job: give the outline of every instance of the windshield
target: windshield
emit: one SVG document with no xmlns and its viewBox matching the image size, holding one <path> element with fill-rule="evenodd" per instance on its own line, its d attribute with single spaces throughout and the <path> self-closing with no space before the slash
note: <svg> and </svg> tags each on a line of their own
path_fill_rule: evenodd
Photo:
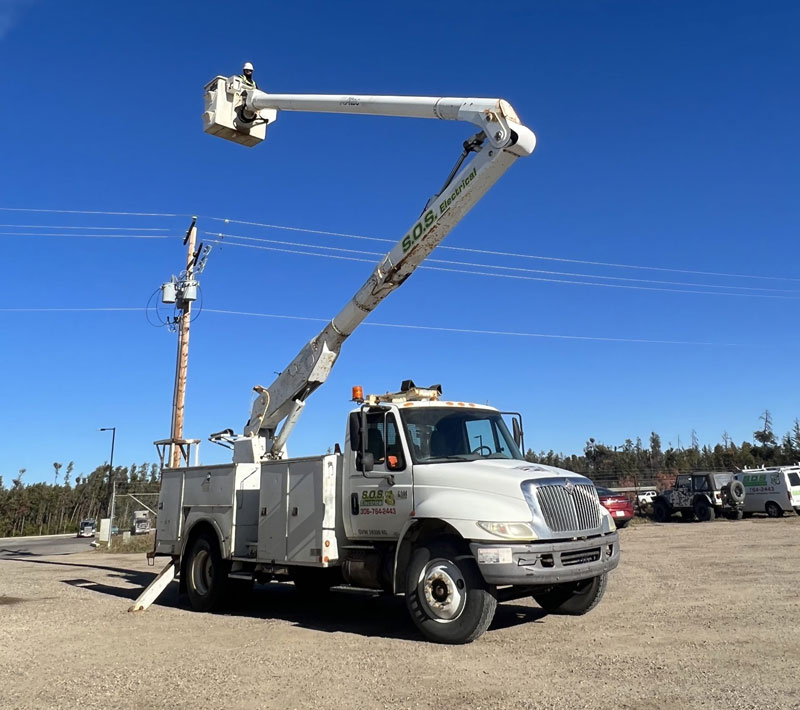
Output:
<svg viewBox="0 0 800 710">
<path fill-rule="evenodd" d="M 496 412 L 481 410 L 455 410 L 451 407 L 416 407 L 399 410 L 410 446 L 414 463 L 475 460 L 486 458 L 499 459 L 523 459 L 500 414 Z"/>
</svg>

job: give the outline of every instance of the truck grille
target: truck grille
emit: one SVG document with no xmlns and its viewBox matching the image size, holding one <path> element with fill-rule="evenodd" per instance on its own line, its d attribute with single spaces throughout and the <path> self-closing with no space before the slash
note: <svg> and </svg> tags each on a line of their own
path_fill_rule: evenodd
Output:
<svg viewBox="0 0 800 710">
<path fill-rule="evenodd" d="M 596 491 L 593 485 L 581 484 L 573 484 L 568 481 L 567 485 L 562 484 L 554 485 L 544 485 L 537 487 L 536 492 L 537 501 L 547 524 L 553 532 L 576 532 L 596 530 L 600 524 L 599 502 Z"/>
</svg>

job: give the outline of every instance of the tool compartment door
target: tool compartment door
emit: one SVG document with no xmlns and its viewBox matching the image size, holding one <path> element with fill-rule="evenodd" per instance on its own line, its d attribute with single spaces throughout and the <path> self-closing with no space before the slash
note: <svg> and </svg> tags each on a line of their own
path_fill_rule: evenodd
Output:
<svg viewBox="0 0 800 710">
<path fill-rule="evenodd" d="M 323 463 L 321 459 L 309 459 L 292 462 L 289 468 L 287 533 L 287 560 L 307 564 L 320 564 L 322 555 L 322 535 L 325 507 L 323 501 Z"/>
<path fill-rule="evenodd" d="M 158 506 L 157 529 L 157 537 L 160 549 L 163 544 L 170 547 L 180 540 L 181 530 L 183 485 L 183 471 L 163 471 Z"/>
</svg>

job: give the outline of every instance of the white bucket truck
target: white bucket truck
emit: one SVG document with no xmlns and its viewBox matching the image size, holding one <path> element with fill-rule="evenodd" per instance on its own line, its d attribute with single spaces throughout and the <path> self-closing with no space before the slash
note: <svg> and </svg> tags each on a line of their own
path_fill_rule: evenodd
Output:
<svg viewBox="0 0 800 710">
<path fill-rule="evenodd" d="M 465 120 L 479 126 L 441 190 L 428 200 L 419 218 L 380 263 L 344 309 L 306 345 L 269 388 L 260 388 L 244 433 L 222 432 L 211 439 L 233 449 L 233 464 L 164 469 L 158 508 L 156 554 L 171 557 L 170 563 L 131 609 L 144 608 L 178 573 L 195 610 L 212 610 L 223 604 L 235 581 L 292 580 L 312 594 L 340 584 L 404 595 L 411 618 L 426 638 L 441 643 L 466 643 L 480 636 L 491 623 L 498 601 L 530 596 L 550 613 L 580 615 L 592 609 L 604 594 L 608 572 L 619 563 L 618 535 L 590 480 L 574 473 L 525 461 L 521 416 L 510 414 L 511 432 L 497 408 L 441 399 L 441 387 L 420 388 L 406 380 L 398 393 L 364 396 L 357 386 L 353 397 L 357 404 L 347 418 L 344 450 L 316 457 L 287 458 L 286 441 L 309 395 L 326 380 L 345 340 L 381 300 L 401 284 L 514 161 L 533 152 L 535 138 L 504 100 L 413 97 L 278 95 L 243 90 L 236 78 L 218 77 L 207 86 L 205 131 L 249 145 L 259 142 L 280 111 L 297 110 Z"/>
</svg>

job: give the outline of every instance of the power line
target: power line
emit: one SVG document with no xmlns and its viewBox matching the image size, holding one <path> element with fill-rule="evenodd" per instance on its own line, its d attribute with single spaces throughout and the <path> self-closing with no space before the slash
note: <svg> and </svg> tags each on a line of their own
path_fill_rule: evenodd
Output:
<svg viewBox="0 0 800 710">
<path fill-rule="evenodd" d="M 728 278 L 789 281 L 798 282 L 800 278 L 719 272 L 622 263 L 548 256 L 443 245 L 439 245 L 440 249 L 487 255 L 560 262 L 605 267 L 657 271 Z M 210 216 L 204 216 L 200 218 L 232 224 L 239 224 L 274 229 L 389 243 L 395 243 L 396 240 L 356 234 L 290 226 Z M 0 211 L 17 212 L 65 214 L 140 216 L 153 217 L 193 217 L 189 214 L 86 210 L 74 210 L 0 207 Z"/>
<path fill-rule="evenodd" d="M 720 343 L 693 341 L 674 341 L 666 340 L 567 335 L 509 331 L 487 330 L 401 324 L 384 323 L 365 321 L 362 325 L 374 327 L 395 328 L 481 335 L 489 335 L 572 340 L 671 345 L 717 346 L 728 347 L 757 347 L 750 345 L 735 343 Z M 223 314 L 321 322 L 328 323 L 331 319 L 249 312 L 205 308 L 205 312 Z"/>
<path fill-rule="evenodd" d="M 132 227 L 86 226 L 58 225 L 36 225 L 14 224 L 0 224 L 0 228 L 36 229 L 70 229 L 93 230 L 141 231 L 168 231 L 168 228 L 154 228 Z"/>
<path fill-rule="evenodd" d="M 425 263 L 435 263 L 531 273 L 575 277 L 643 283 L 715 289 L 733 289 L 751 291 L 759 291 L 796 294 L 800 297 L 800 291 L 793 289 L 780 289 L 712 284 L 705 284 L 690 282 L 670 281 L 578 273 L 536 269 L 521 267 L 466 262 L 428 258 Z M 250 247 L 250 244 L 238 244 L 234 242 L 224 241 L 224 237 L 260 242 L 316 249 L 320 249 L 379 257 L 383 256 L 383 252 L 374 252 L 322 245 L 311 244 L 232 234 L 209 232 L 205 231 L 204 234 L 221 238 L 223 240 L 216 243 L 234 246 Z"/>
<path fill-rule="evenodd" d="M 192 217 L 192 215 L 165 213 L 132 212 L 118 211 L 102 211 L 80 210 L 51 209 L 33 208 L 22 208 L 0 207 L 0 211 L 13 212 L 46 213 L 64 214 L 103 215 L 137 216 L 158 217 Z"/>
<path fill-rule="evenodd" d="M 635 338 L 617 338 L 597 336 L 588 336 L 474 329 L 374 322 L 366 321 L 361 325 L 373 327 L 392 328 L 454 333 L 567 340 L 666 345 L 681 345 L 711 347 L 727 347 L 754 348 L 767 347 L 752 344 L 670 340 Z M 126 312 L 145 311 L 142 307 L 129 308 L 121 307 L 99 307 L 85 308 L 51 307 L 42 308 L 33 307 L 29 308 L 0 308 L 0 312 Z M 225 315 L 232 315 L 325 323 L 330 322 L 330 318 L 325 318 L 205 308 L 204 312 Z"/>
<path fill-rule="evenodd" d="M 0 236 L 31 237 L 43 238 L 50 237 L 84 238 L 99 239 L 167 239 L 176 237 L 167 235 L 139 234 L 91 234 L 57 233 L 7 232 L 0 232 Z"/>
<path fill-rule="evenodd" d="M 800 278 L 773 276 L 766 276 L 682 269 L 668 267 L 650 266 L 576 259 L 472 248 L 443 245 L 439 245 L 438 249 L 442 249 L 480 254 L 571 263 L 606 267 L 649 270 L 698 275 L 734 278 L 780 280 L 798 282 Z M 205 216 L 201 218 L 227 223 L 248 225 L 267 228 L 357 239 L 396 244 L 396 240 L 356 234 L 312 229 L 216 217 Z"/>
<path fill-rule="evenodd" d="M 492 273 L 477 271 L 470 269 L 458 269 L 432 266 L 428 265 L 419 265 L 418 269 L 483 276 L 550 283 L 659 292 L 699 295 L 726 296 L 790 300 L 800 300 L 800 296 L 786 296 L 766 294 L 727 292 L 717 292 L 688 289 L 666 288 L 650 286 L 638 286 L 623 284 L 595 283 L 590 281 L 578 281 L 570 279 L 562 279 L 528 276 L 516 274 Z M 324 258 L 366 263 L 374 263 L 373 259 L 365 259 L 335 254 L 316 253 L 285 248 L 273 247 L 252 244 L 240 244 L 211 239 L 209 243 L 234 246 L 307 256 L 312 256 Z M 583 278 L 599 278 L 592 275 L 587 275 Z M 486 266 L 482 268 L 498 268 Z M 722 288 L 737 288 L 731 286 Z"/>
</svg>

